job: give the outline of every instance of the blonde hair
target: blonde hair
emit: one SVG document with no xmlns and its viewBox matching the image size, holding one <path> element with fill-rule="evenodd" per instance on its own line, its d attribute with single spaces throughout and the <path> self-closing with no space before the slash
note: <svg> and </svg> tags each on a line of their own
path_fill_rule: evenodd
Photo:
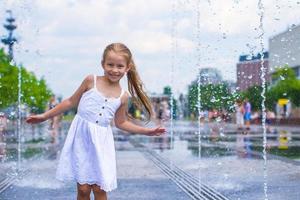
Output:
<svg viewBox="0 0 300 200">
<path fill-rule="evenodd" d="M 153 114 L 152 109 L 152 105 L 150 100 L 143 88 L 143 84 L 136 69 L 136 66 L 133 60 L 131 52 L 128 47 L 121 43 L 113 43 L 108 45 L 105 49 L 103 53 L 102 62 L 104 62 L 107 55 L 110 51 L 113 51 L 118 54 L 122 56 L 126 59 L 127 63 L 127 66 L 131 69 L 127 72 L 128 86 L 129 93 L 131 94 L 132 102 L 137 108 L 146 112 L 147 120 L 148 122 Z"/>
</svg>

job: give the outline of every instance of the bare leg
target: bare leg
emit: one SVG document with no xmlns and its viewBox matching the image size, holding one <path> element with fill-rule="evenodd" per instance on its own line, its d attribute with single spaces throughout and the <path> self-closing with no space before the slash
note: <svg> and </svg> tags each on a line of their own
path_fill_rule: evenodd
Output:
<svg viewBox="0 0 300 200">
<path fill-rule="evenodd" d="M 92 189 L 94 194 L 95 200 L 107 200 L 107 195 L 105 191 L 101 190 L 99 186 L 95 184 L 93 186 L 92 184 Z"/>
<path fill-rule="evenodd" d="M 77 200 L 90 200 L 90 196 L 91 188 L 92 188 L 91 185 L 86 184 L 80 185 L 78 182 L 77 184 Z"/>
<path fill-rule="evenodd" d="M 250 128 L 250 121 L 246 121 L 246 129 L 249 130 Z"/>
</svg>

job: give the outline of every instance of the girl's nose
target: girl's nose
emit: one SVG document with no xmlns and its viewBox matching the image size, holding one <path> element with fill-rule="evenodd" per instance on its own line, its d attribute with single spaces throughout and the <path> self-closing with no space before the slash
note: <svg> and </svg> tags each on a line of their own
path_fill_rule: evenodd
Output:
<svg viewBox="0 0 300 200">
<path fill-rule="evenodd" d="M 112 70 L 112 71 L 117 73 L 118 72 L 118 68 L 114 67 Z"/>
</svg>

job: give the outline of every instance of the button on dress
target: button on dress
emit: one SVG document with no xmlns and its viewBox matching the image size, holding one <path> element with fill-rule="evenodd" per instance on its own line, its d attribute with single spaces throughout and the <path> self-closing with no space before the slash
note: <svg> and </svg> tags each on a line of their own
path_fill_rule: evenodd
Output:
<svg viewBox="0 0 300 200">
<path fill-rule="evenodd" d="M 80 184 L 97 184 L 103 190 L 107 192 L 117 188 L 116 167 L 116 162 L 114 140 L 110 123 L 113 118 L 115 113 L 121 104 L 121 97 L 124 93 L 123 88 L 121 94 L 118 98 L 108 98 L 98 91 L 96 87 L 96 77 L 94 74 L 94 87 L 83 94 L 79 103 L 77 113 L 72 122 L 67 135 L 63 149 L 62 149 L 56 173 L 56 178 L 61 181 L 70 180 L 74 180 Z"/>
</svg>

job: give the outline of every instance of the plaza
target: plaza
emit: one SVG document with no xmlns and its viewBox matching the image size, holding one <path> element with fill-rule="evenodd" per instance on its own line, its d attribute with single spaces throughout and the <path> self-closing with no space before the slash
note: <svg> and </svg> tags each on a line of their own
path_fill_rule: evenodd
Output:
<svg viewBox="0 0 300 200">
<path fill-rule="evenodd" d="M 135 136 L 115 129 L 115 143 L 117 154 L 118 189 L 108 194 L 109 199 L 217 199 L 261 199 L 264 195 L 264 182 L 268 187 L 267 192 L 269 199 L 297 199 L 299 195 L 298 188 L 300 184 L 299 177 L 300 160 L 299 149 L 299 127 L 272 127 L 272 132 L 268 133 L 267 168 L 267 179 L 265 180 L 263 174 L 262 131 L 261 126 L 252 126 L 250 132 L 237 131 L 234 124 L 216 124 L 212 123 L 202 124 L 200 129 L 201 139 L 201 148 L 199 148 L 198 134 L 198 124 L 194 122 L 182 121 L 176 121 L 172 128 L 167 124 L 168 134 L 160 137 Z M 16 144 L 12 142 L 6 144 L 8 160 L 1 164 L 1 199 L 76 199 L 76 186 L 74 182 L 61 183 L 54 178 L 58 157 L 67 131 L 68 123 L 63 122 L 62 127 L 54 142 L 49 135 L 46 124 L 36 127 L 35 136 L 28 133 L 22 146 L 22 154 L 21 171 L 16 174 L 16 155 L 12 150 Z M 31 127 L 27 126 L 22 131 L 32 131 Z M 9 184 L 6 178 L 12 178 Z M 173 132 L 173 138 L 170 134 L 171 128 Z M 6 141 L 13 141 L 8 137 Z M 202 153 L 199 158 L 199 149 Z"/>
</svg>

